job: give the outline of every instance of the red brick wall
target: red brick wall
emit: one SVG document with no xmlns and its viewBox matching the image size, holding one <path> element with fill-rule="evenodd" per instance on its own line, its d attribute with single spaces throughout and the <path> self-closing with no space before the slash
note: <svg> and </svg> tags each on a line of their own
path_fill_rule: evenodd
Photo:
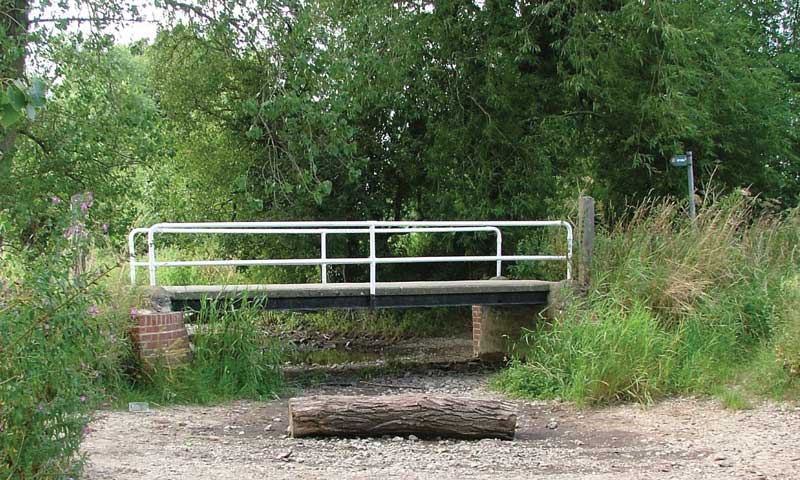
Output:
<svg viewBox="0 0 800 480">
<path fill-rule="evenodd" d="M 168 366 L 182 364 L 189 360 L 190 352 L 187 332 L 184 323 L 183 312 L 170 312 L 168 313 L 137 313 L 134 317 L 130 332 L 135 350 L 145 364 L 151 364 L 160 363 Z"/>
<path fill-rule="evenodd" d="M 482 306 L 478 305 L 472 305 L 472 328 L 473 348 L 473 352 L 477 354 L 479 351 L 479 344 L 481 336 L 481 321 L 483 313 Z"/>
</svg>

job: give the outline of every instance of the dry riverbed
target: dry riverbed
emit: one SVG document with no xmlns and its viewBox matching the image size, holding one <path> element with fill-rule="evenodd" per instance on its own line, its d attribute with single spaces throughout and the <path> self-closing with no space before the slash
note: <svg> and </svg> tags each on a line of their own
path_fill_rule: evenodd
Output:
<svg viewBox="0 0 800 480">
<path fill-rule="evenodd" d="M 286 398 L 265 402 L 245 401 L 210 407 L 169 407 L 144 413 L 100 412 L 82 449 L 88 455 L 87 478 L 91 480 L 122 479 L 368 479 L 379 478 L 457 480 L 480 478 L 524 479 L 534 477 L 569 479 L 667 478 L 676 479 L 800 479 L 800 407 L 765 402 L 748 411 L 726 411 L 714 400 L 685 398 L 663 401 L 650 408 L 628 405 L 597 409 L 579 409 L 564 403 L 516 401 L 521 415 L 515 441 L 484 440 L 480 441 L 418 440 L 397 437 L 374 439 L 287 439 Z M 486 388 L 489 374 L 435 371 L 374 378 L 367 383 L 356 380 L 298 390 L 295 395 L 329 394 L 358 395 L 434 392 L 481 398 L 502 398 Z"/>
</svg>

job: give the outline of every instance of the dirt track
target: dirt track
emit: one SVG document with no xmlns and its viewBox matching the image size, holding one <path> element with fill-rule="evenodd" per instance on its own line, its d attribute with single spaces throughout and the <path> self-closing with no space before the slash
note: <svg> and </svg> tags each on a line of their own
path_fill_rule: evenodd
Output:
<svg viewBox="0 0 800 480">
<path fill-rule="evenodd" d="M 764 403 L 749 411 L 729 412 L 712 400 L 678 399 L 662 402 L 651 408 L 630 405 L 599 409 L 580 410 L 568 404 L 517 401 L 520 413 L 516 441 L 415 441 L 397 438 L 373 439 L 285 439 L 286 398 L 267 402 L 240 402 L 214 407 L 171 407 L 145 413 L 101 412 L 83 447 L 89 458 L 86 477 L 92 480 L 111 479 L 335 479 L 410 478 L 443 480 L 473 478 L 521 479 L 541 476 L 556 479 L 685 478 L 708 479 L 800 479 L 800 407 Z M 353 386 L 326 386 L 295 392 L 299 395 L 322 394 L 396 394 L 404 389 L 380 387 L 376 383 L 413 386 L 407 392 L 431 391 L 475 397 L 498 397 L 486 389 L 487 374 L 432 372 L 428 374 L 372 379 L 372 385 L 355 381 Z"/>
</svg>

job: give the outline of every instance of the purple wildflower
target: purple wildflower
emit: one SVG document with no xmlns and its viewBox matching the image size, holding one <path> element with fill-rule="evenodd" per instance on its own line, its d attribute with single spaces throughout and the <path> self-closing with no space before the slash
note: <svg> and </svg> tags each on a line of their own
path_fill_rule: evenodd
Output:
<svg viewBox="0 0 800 480">
<path fill-rule="evenodd" d="M 88 233 L 82 224 L 78 224 L 76 225 L 71 225 L 63 234 L 64 238 L 69 238 L 75 236 L 87 237 Z"/>
<path fill-rule="evenodd" d="M 138 310 L 134 307 L 132 307 L 130 311 L 130 313 L 131 317 L 136 318 L 138 314 Z"/>
<path fill-rule="evenodd" d="M 70 201 L 73 206 L 79 206 L 82 212 L 85 213 L 92 206 L 94 197 L 92 192 L 86 192 L 82 193 L 76 194 L 71 197 Z"/>
<path fill-rule="evenodd" d="M 98 315 L 98 310 L 96 305 L 94 304 L 93 304 L 88 308 L 88 312 L 90 316 L 94 317 Z"/>
<path fill-rule="evenodd" d="M 107 233 L 108 233 L 108 229 L 109 227 L 107 223 L 103 223 L 101 226 L 101 228 L 104 234 Z"/>
<path fill-rule="evenodd" d="M 85 395 L 81 395 L 79 398 L 79 399 L 81 403 L 85 403 L 87 401 L 87 397 Z"/>
<path fill-rule="evenodd" d="M 61 199 L 57 196 L 55 196 L 55 195 L 51 197 L 51 201 L 53 205 L 57 205 L 61 203 Z"/>
</svg>

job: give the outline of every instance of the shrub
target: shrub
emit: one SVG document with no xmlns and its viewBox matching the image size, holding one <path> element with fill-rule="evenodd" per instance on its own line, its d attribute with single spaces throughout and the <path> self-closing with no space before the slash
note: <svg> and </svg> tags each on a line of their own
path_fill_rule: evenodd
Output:
<svg viewBox="0 0 800 480">
<path fill-rule="evenodd" d="M 79 268 L 82 249 L 90 238 L 82 214 L 73 216 L 65 225 L 64 234 L 54 239 L 50 248 L 37 256 L 24 249 L 14 257 L 7 251 L 2 258 L 0 309 L 0 478 L 30 479 L 39 478 L 61 478 L 76 475 L 80 469 L 78 447 L 89 422 L 92 408 L 99 403 L 103 395 L 103 385 L 109 376 L 116 375 L 116 366 L 127 347 L 117 334 L 117 319 L 99 307 L 104 295 L 96 284 L 103 273 L 82 273 Z"/>
</svg>

